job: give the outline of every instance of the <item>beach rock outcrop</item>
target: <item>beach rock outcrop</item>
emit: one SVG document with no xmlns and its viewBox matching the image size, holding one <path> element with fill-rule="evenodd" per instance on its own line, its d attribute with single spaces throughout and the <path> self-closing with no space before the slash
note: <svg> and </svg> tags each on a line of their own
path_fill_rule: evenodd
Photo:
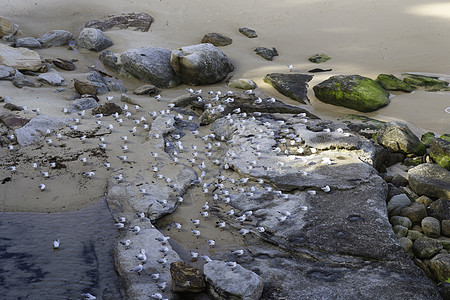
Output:
<svg viewBox="0 0 450 300">
<path fill-rule="evenodd" d="M 309 61 L 313 63 L 322 63 L 327 61 L 331 59 L 332 58 L 323 53 L 318 53 L 308 58 Z"/>
<path fill-rule="evenodd" d="M 277 51 L 274 47 L 271 49 L 264 47 L 258 47 L 254 49 L 254 52 L 258 55 L 267 60 L 272 61 L 274 57 L 279 55 Z"/>
<path fill-rule="evenodd" d="M 131 49 L 121 54 L 115 54 L 110 51 L 105 51 L 100 55 L 100 59 L 106 67 L 120 75 L 128 77 L 134 77 L 145 83 L 149 83 L 154 85 L 159 88 L 168 88 L 173 87 L 181 83 L 181 81 L 174 71 L 171 64 L 171 51 L 163 48 L 145 47 L 143 48 Z"/>
<path fill-rule="evenodd" d="M 237 264 L 234 266 L 230 266 L 224 261 L 213 260 L 204 265 L 203 270 L 207 283 L 208 293 L 216 300 L 234 299 L 251 300 L 259 300 L 263 291 L 263 279 L 255 273 L 242 267 L 241 265 Z"/>
<path fill-rule="evenodd" d="M 249 79 L 240 78 L 238 79 L 234 79 L 229 82 L 228 85 L 230 87 L 246 90 L 248 90 L 255 89 L 257 86 L 255 82 Z"/>
<path fill-rule="evenodd" d="M 0 122 L 10 129 L 16 129 L 21 127 L 28 123 L 31 119 L 21 117 L 14 114 L 9 113 L 5 112 L 0 114 Z"/>
<path fill-rule="evenodd" d="M 122 108 L 118 105 L 114 103 L 110 102 L 109 102 L 102 104 L 92 110 L 92 113 L 93 115 L 98 114 L 103 114 L 103 116 L 109 116 L 116 113 L 121 114 L 122 114 Z"/>
<path fill-rule="evenodd" d="M 437 281 L 442 282 L 448 281 L 450 277 L 450 254 L 438 254 L 430 260 L 430 268 Z"/>
<path fill-rule="evenodd" d="M 255 30 L 245 27 L 241 27 L 240 29 L 239 27 L 239 32 L 249 38 L 256 38 L 257 36 L 257 34 Z"/>
<path fill-rule="evenodd" d="M 189 264 L 182 262 L 174 262 L 170 264 L 170 270 L 172 281 L 172 290 L 176 293 L 197 293 L 202 292 L 206 288 L 206 284 L 202 270 L 191 266 Z"/>
<path fill-rule="evenodd" d="M 435 239 L 430 238 L 426 236 L 422 236 L 414 241 L 413 246 L 413 251 L 416 256 L 423 259 L 430 258 L 434 256 L 436 254 L 443 249 L 442 243 Z"/>
<path fill-rule="evenodd" d="M 274 73 L 265 75 L 264 82 L 272 85 L 277 91 L 286 96 L 303 104 L 309 103 L 309 98 L 308 100 L 307 93 L 308 83 L 313 77 L 312 75 L 302 74 L 292 74 Z"/>
<path fill-rule="evenodd" d="M 404 82 L 414 87 L 420 87 L 424 88 L 428 91 L 435 91 L 448 90 L 448 85 L 450 84 L 446 81 L 442 80 L 440 80 L 438 76 L 430 76 L 415 74 L 404 73 L 403 76 L 405 76 L 404 78 Z"/>
<path fill-rule="evenodd" d="M 67 125 L 71 122 L 73 122 L 72 119 L 63 117 L 56 117 L 44 115 L 38 115 L 32 119 L 24 126 L 15 130 L 15 134 L 18 142 L 21 146 L 25 146 L 33 144 L 43 139 L 47 130 L 54 131 L 62 127 Z"/>
<path fill-rule="evenodd" d="M 96 99 L 91 97 L 84 97 L 86 98 L 81 98 L 73 101 L 70 103 L 69 108 L 68 107 L 69 112 L 76 112 L 85 110 L 95 108 L 98 106 L 98 103 Z"/>
<path fill-rule="evenodd" d="M 41 44 L 36 38 L 32 37 L 27 37 L 25 38 L 20 38 L 16 40 L 15 46 L 18 47 L 23 47 L 31 49 L 38 49 L 42 48 L 42 46 Z"/>
<path fill-rule="evenodd" d="M 413 90 L 411 86 L 410 85 L 391 74 L 382 74 L 378 75 L 375 81 L 379 83 L 384 89 L 389 90 L 397 91 L 412 92 Z"/>
<path fill-rule="evenodd" d="M 215 46 L 207 43 L 183 47 L 176 50 L 172 51 L 171 55 L 170 62 L 175 72 L 181 79 L 185 83 L 191 85 L 200 85 L 217 83 L 225 78 L 234 69 L 233 65 L 226 55 Z"/>
<path fill-rule="evenodd" d="M 52 69 L 51 70 L 51 71 L 41 74 L 37 76 L 37 80 L 43 82 L 52 86 L 60 86 L 64 84 L 65 84 L 65 80 L 56 70 Z"/>
<path fill-rule="evenodd" d="M 208 33 L 202 38 L 201 43 L 208 43 L 212 44 L 217 47 L 222 46 L 226 46 L 232 44 L 232 39 L 224 35 L 217 33 Z"/>
<path fill-rule="evenodd" d="M 46 33 L 39 37 L 38 40 L 42 45 L 42 47 L 46 48 L 51 47 L 56 47 L 68 45 L 70 40 L 72 40 L 73 36 L 71 32 L 64 30 L 53 30 L 51 31 Z"/>
<path fill-rule="evenodd" d="M 410 169 L 407 176 L 409 184 L 413 191 L 420 195 L 425 195 L 432 198 L 441 198 L 450 199 L 450 171 L 447 170 L 437 165 L 428 163 L 426 164 L 422 164 Z"/>
<path fill-rule="evenodd" d="M 450 220 L 450 200 L 441 198 L 431 203 L 428 208 L 428 215 L 437 219 L 441 221 Z"/>
<path fill-rule="evenodd" d="M 78 47 L 84 48 L 98 52 L 103 50 L 113 45 L 113 43 L 111 39 L 104 35 L 102 31 L 98 29 L 92 28 L 84 28 L 80 33 L 76 43 L 77 43 Z"/>
<path fill-rule="evenodd" d="M 137 88 L 133 91 L 133 94 L 138 95 L 144 95 L 153 96 L 158 94 L 161 92 L 158 88 L 153 85 L 144 85 Z"/>
<path fill-rule="evenodd" d="M 387 122 L 379 131 L 377 137 L 377 142 L 385 147 L 392 152 L 399 152 L 403 153 L 408 154 L 412 153 L 418 155 L 422 155 L 426 153 L 426 147 L 413 132 L 409 129 L 407 125 L 399 122 Z"/>
<path fill-rule="evenodd" d="M 92 20 L 88 21 L 85 25 L 86 28 L 95 28 L 104 31 L 115 29 L 123 29 L 132 28 L 137 31 L 147 32 L 149 29 L 153 21 L 153 19 L 149 14 L 141 12 L 134 12 L 130 13 L 123 13 L 120 15 L 109 15 L 107 19 L 103 20 Z"/>
<path fill-rule="evenodd" d="M 19 26 L 2 17 L 0 17 L 0 38 L 10 35 L 15 35 L 17 32 L 19 28 Z"/>
<path fill-rule="evenodd" d="M 385 90 L 375 81 L 369 78 L 357 75 L 336 75 L 338 76 L 333 76 L 313 87 L 316 98 L 325 103 L 341 106 L 363 112 L 369 112 L 374 111 L 389 104 L 389 93 Z"/>
<path fill-rule="evenodd" d="M 13 68 L 19 70 L 24 70 L 37 71 L 41 66 L 41 59 L 38 53 L 32 50 L 25 48 L 15 48 L 4 44 L 0 44 L 0 65 L 2 65 Z"/>
<path fill-rule="evenodd" d="M 440 166 L 447 169 L 448 170 L 450 170 L 450 141 L 445 140 L 440 138 L 436 138 L 432 140 L 430 150 L 430 157 Z"/>
<path fill-rule="evenodd" d="M 12 80 L 14 75 L 15 75 L 16 71 L 14 68 L 3 65 L 0 65 L 0 80 Z"/>
</svg>

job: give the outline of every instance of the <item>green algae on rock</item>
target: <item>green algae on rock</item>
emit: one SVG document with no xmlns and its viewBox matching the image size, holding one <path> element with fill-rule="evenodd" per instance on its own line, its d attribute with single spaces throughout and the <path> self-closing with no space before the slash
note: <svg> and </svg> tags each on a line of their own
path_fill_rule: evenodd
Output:
<svg viewBox="0 0 450 300">
<path fill-rule="evenodd" d="M 430 155 L 432 159 L 436 162 L 436 164 L 448 170 L 450 170 L 450 141 L 438 138 L 436 138 L 432 140 L 430 150 Z"/>
<path fill-rule="evenodd" d="M 399 152 L 403 153 L 408 154 L 412 153 L 418 155 L 422 155 L 426 153 L 426 147 L 419 139 L 406 125 L 399 122 L 387 122 L 383 127 L 378 133 L 377 142 L 385 147 L 389 150 L 393 152 Z"/>
<path fill-rule="evenodd" d="M 414 87 L 423 87 L 428 91 L 436 91 L 449 90 L 448 86 L 450 84 L 449 83 L 443 80 L 439 80 L 437 76 L 431 76 L 412 74 L 404 73 L 403 76 L 405 76 L 404 81 L 405 82 L 410 85 Z"/>
<path fill-rule="evenodd" d="M 432 132 L 427 132 L 421 136 L 421 140 L 424 144 L 429 145 L 430 145 L 432 141 L 435 137 L 435 134 Z"/>
<path fill-rule="evenodd" d="M 331 59 L 332 58 L 327 55 L 322 53 L 318 53 L 307 59 L 311 62 L 314 63 L 322 63 L 327 61 Z"/>
<path fill-rule="evenodd" d="M 389 93 L 376 82 L 369 78 L 358 75 L 336 75 L 338 76 L 333 76 L 313 87 L 316 98 L 325 103 L 345 107 L 363 112 L 369 112 L 374 111 L 389 104 Z"/>
<path fill-rule="evenodd" d="M 379 74 L 375 81 L 379 83 L 384 89 L 389 90 L 397 91 L 412 92 L 413 88 L 407 83 L 403 81 L 391 74 Z"/>
</svg>

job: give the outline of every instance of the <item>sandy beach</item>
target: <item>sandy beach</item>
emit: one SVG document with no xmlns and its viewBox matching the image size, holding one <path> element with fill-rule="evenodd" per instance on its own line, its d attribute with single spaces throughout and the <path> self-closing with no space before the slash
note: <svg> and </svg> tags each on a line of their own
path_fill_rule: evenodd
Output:
<svg viewBox="0 0 450 300">
<path fill-rule="evenodd" d="M 7 1 L 2 10 L 2 16 L 19 25 L 23 37 L 29 36 L 38 37 L 49 30 L 60 29 L 71 31 L 76 38 L 87 21 L 125 12 L 146 12 L 155 18 L 148 33 L 129 30 L 113 30 L 105 33 L 115 42 L 109 50 L 119 52 L 143 46 L 157 46 L 172 50 L 179 47 L 199 43 L 205 33 L 217 32 L 233 38 L 233 44 L 222 49 L 234 64 L 233 78 L 249 78 L 258 84 L 255 94 L 263 96 L 274 97 L 290 104 L 298 103 L 280 94 L 262 80 L 268 72 L 287 72 L 287 64 L 294 64 L 294 73 L 304 73 L 317 66 L 306 59 L 319 51 L 328 54 L 333 59 L 319 66 L 323 68 L 333 68 L 332 72 L 316 74 L 310 83 L 311 87 L 333 75 L 342 74 L 357 74 L 373 78 L 382 73 L 398 75 L 404 72 L 417 72 L 439 74 L 448 80 L 450 35 L 450 7 L 446 0 L 425 4 L 421 1 L 342 1 L 338 2 L 318 1 L 245 1 L 231 1 L 223 2 L 199 0 L 193 1 L 108 1 L 108 5 L 85 0 L 66 2 L 44 1 Z M 35 194 L 33 174 L 24 171 L 27 175 L 16 178 L 17 184 L 8 186 L 22 186 L 22 189 L 0 187 L 2 201 L 0 209 L 10 211 L 67 211 L 81 208 L 96 202 L 105 190 L 106 181 L 100 179 L 95 183 L 85 184 L 85 192 L 79 193 L 79 186 L 70 187 L 73 180 L 72 174 L 96 169 L 103 162 L 97 158 L 90 167 L 64 172 L 58 177 L 53 177 L 55 194 L 47 200 Z M 27 105 L 31 108 L 40 107 L 41 111 L 50 115 L 63 116 L 61 108 L 67 105 L 68 99 L 73 93 L 72 79 L 85 79 L 89 66 L 102 67 L 97 53 L 80 48 L 78 54 L 63 47 L 36 50 L 44 58 L 77 59 L 77 70 L 72 72 L 60 71 L 66 82 L 66 91 L 57 94 L 54 87 L 45 86 L 38 88 L 17 88 L 7 81 L 0 82 L 2 96 L 9 96 L 16 105 Z M 396 93 L 387 107 L 365 115 L 383 120 L 399 120 L 408 124 L 417 135 L 431 130 L 436 133 L 446 133 L 450 130 L 449 114 L 443 110 L 450 105 L 449 93 L 431 93 L 418 90 L 411 94 Z M 311 88 L 308 94 L 312 104 L 303 107 L 324 118 L 337 119 L 355 111 L 326 104 L 316 100 Z M 275 47 L 280 54 L 272 61 L 267 61 L 254 54 L 253 49 L 258 46 Z M 164 108 L 164 103 L 156 104 L 144 96 L 132 96 L 146 111 Z M 182 85 L 175 88 L 163 90 L 162 97 L 167 101 L 184 93 L 186 86 Z M 244 26 L 256 30 L 259 38 L 249 39 L 238 32 L 238 28 Z M 142 84 L 138 80 L 123 80 L 123 84 L 130 91 Z M 226 90 L 225 82 L 203 88 Z M 31 150 L 24 150 L 27 157 L 40 156 Z M 67 148 L 77 152 L 79 146 L 69 144 Z M 8 176 L 8 171 L 2 168 L 2 177 Z M 95 144 L 81 146 L 87 149 Z"/>
</svg>

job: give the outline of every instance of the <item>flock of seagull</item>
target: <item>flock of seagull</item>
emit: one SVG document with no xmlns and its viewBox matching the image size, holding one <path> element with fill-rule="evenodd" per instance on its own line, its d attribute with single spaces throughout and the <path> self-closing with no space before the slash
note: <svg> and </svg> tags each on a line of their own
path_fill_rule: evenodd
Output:
<svg viewBox="0 0 450 300">
<path fill-rule="evenodd" d="M 224 146 L 233 141 L 212 133 L 201 136 L 199 130 L 192 130 L 191 134 L 195 137 L 193 143 L 183 141 L 184 131 L 176 130 L 164 136 L 158 133 L 150 134 L 151 124 L 158 116 L 174 116 L 166 122 L 166 126 L 173 126 L 174 122 L 194 122 L 194 116 L 185 116 L 174 110 L 174 104 L 170 103 L 163 110 L 146 112 L 138 105 L 122 105 L 124 117 L 116 113 L 111 116 L 100 114 L 93 115 L 97 129 L 102 129 L 107 133 L 98 136 L 97 147 L 103 151 L 113 151 L 114 155 L 108 155 L 116 161 L 107 161 L 103 163 L 105 168 L 115 173 L 113 177 L 117 182 L 124 182 L 127 178 L 120 170 L 124 168 L 128 162 L 132 161 L 129 156 L 139 151 L 132 151 L 132 141 L 136 138 L 164 139 L 167 156 L 161 159 L 162 154 L 155 149 L 151 154 L 150 167 L 154 178 L 172 187 L 174 179 L 164 175 L 161 171 L 167 159 L 171 159 L 173 164 L 185 164 L 197 169 L 200 175 L 194 183 L 199 186 L 207 200 L 201 208 L 200 216 L 206 219 L 210 217 L 210 201 L 220 201 L 225 204 L 229 204 L 234 190 L 252 197 L 255 193 L 256 183 L 266 191 L 287 200 L 289 195 L 275 190 L 261 178 L 246 178 L 234 179 L 224 175 L 231 167 L 221 159 Z M 202 90 L 187 89 L 190 94 L 197 96 L 198 102 L 205 102 L 205 107 L 213 112 L 223 109 L 222 105 L 233 101 L 233 92 L 209 92 L 207 97 L 202 96 Z M 86 110 L 78 111 L 72 123 L 68 125 L 68 131 L 78 133 L 80 143 L 84 144 L 94 138 L 83 133 L 79 126 L 88 118 Z M 295 155 L 301 155 L 305 151 L 300 145 L 302 141 L 301 137 L 289 136 L 289 129 L 279 132 L 284 136 L 278 136 L 278 143 L 297 147 Z M 232 220 L 242 225 L 252 219 L 252 211 L 237 212 L 232 208 L 225 213 Z M 64 139 L 64 130 L 50 131 L 45 132 L 44 143 L 50 147 Z M 247 114 L 236 109 L 224 118 L 232 125 L 235 118 L 250 118 L 255 121 L 262 113 Z M 137 265 L 129 271 L 141 274 L 147 261 L 145 249 L 141 249 L 136 255 Z M 160 275 L 156 273 L 150 275 L 161 292 L 151 295 L 151 299 L 164 299 L 162 294 L 167 289 L 167 281 L 159 282 Z M 170 239 L 168 236 L 157 239 L 161 244 L 160 250 L 162 257 L 156 262 L 164 266 L 168 263 L 166 256 L 169 249 L 166 245 Z M 138 235 L 141 229 L 137 226 L 126 228 L 128 221 L 125 217 L 119 217 L 114 225 L 120 230 L 127 229 Z M 31 166 L 40 172 L 43 180 L 51 177 L 51 169 L 57 166 L 54 162 L 49 164 L 49 169 L 43 169 L 34 161 Z M 192 218 L 190 231 L 195 238 L 203 238 L 199 228 L 201 222 L 200 218 Z M 237 232 L 243 236 L 251 232 L 264 233 L 265 227 L 253 225 L 252 229 L 242 226 Z M 105 136 L 112 133 L 120 134 L 121 147 L 109 142 Z M 291 217 L 291 211 L 278 211 L 277 219 L 281 224 Z M 195 261 L 200 257 L 207 262 L 212 261 L 209 257 L 190 250 L 191 260 Z M 216 227 L 222 230 L 228 226 L 227 220 L 217 220 Z M 255 97 L 254 105 L 261 105 L 264 101 L 273 102 L 273 98 L 263 99 Z M 283 151 L 277 146 L 273 151 L 276 155 L 291 154 L 288 149 Z M 245 254 L 243 249 L 235 249 L 230 253 L 238 258 Z M 86 178 L 92 178 L 96 175 L 95 170 L 82 172 Z M 216 241 L 210 238 L 205 238 L 205 242 L 211 248 L 215 247 Z M 90 158 L 83 156 L 78 159 L 84 166 L 88 165 Z M 13 173 L 18 172 L 18 165 L 8 166 L 9 171 Z M 120 242 L 127 250 L 130 246 L 131 240 L 125 240 Z M 173 228 L 182 231 L 182 224 L 174 221 Z M 254 150 L 258 159 L 263 155 L 257 145 Z M 145 196 L 149 192 L 144 188 L 138 187 L 140 195 Z M 47 190 L 44 181 L 37 188 L 43 192 Z M 60 241 L 56 239 L 53 243 L 53 249 L 59 249 Z M 238 265 L 234 260 L 226 263 L 233 269 Z M 96 299 L 93 295 L 87 293 L 82 296 L 86 299 Z M 307 122 L 306 114 L 297 115 L 303 122 Z M 183 194 L 177 197 L 178 205 L 183 203 Z M 168 206 L 167 200 L 161 199 L 159 203 L 163 206 Z M 139 212 L 137 218 L 146 219 L 145 213 Z M 13 143 L 16 137 L 11 134 L 6 137 Z M 263 126 L 270 127 L 272 123 L 260 121 Z M 330 192 L 330 187 L 326 186 L 321 188 L 325 192 Z M 7 147 L 12 151 L 16 151 L 12 143 Z M 154 100 L 161 102 L 161 95 L 157 95 Z M 68 109 L 63 107 L 62 112 L 69 115 Z M 324 158 L 323 162 L 331 164 L 331 160 Z M 105 101 L 112 101 L 114 97 L 108 96 Z M 32 110 L 37 114 L 41 113 L 39 108 Z M 310 153 L 315 153 L 315 148 L 309 148 Z M 244 94 L 254 94 L 251 89 Z M 249 162 L 249 168 L 257 163 Z M 309 194 L 315 194 L 316 190 L 310 190 Z M 299 210 L 308 210 L 303 205 Z M 281 124 L 285 121 L 272 121 Z"/>
</svg>

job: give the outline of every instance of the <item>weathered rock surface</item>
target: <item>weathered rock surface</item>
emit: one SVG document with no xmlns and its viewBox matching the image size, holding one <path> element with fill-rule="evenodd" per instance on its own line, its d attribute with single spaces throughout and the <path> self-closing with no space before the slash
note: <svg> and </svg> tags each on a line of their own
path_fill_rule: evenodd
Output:
<svg viewBox="0 0 450 300">
<path fill-rule="evenodd" d="M 169 271 L 169 266 L 171 263 L 181 261 L 178 255 L 167 242 L 165 245 L 156 239 L 163 237 L 162 233 L 155 229 L 148 220 L 138 220 L 130 215 L 124 214 L 130 217 L 131 220 L 127 227 L 122 231 L 120 241 L 130 240 L 130 246 L 126 247 L 122 245 L 118 244 L 114 252 L 115 268 L 121 279 L 127 299 L 148 300 L 153 294 L 162 293 L 170 299 L 174 299 L 175 295 L 170 289 L 171 283 L 171 277 Z M 147 257 L 147 261 L 143 266 L 143 270 L 139 273 L 130 271 L 140 263 L 136 257 L 139 253 L 143 248 Z M 167 287 L 162 291 L 149 276 L 156 273 L 160 275 L 158 283 L 166 282 Z M 129 231 L 129 229 L 135 226 L 140 226 L 140 231 L 138 235 Z M 162 246 L 169 248 L 165 254 L 159 251 Z M 165 263 L 159 263 L 164 259 Z"/>
<path fill-rule="evenodd" d="M 423 236 L 414 241 L 413 248 L 414 253 L 417 257 L 422 258 L 430 258 L 434 256 L 436 254 L 443 249 L 442 243 L 438 241 L 438 240 L 430 238 L 426 236 Z"/>
<path fill-rule="evenodd" d="M 0 80 L 12 80 L 14 75 L 15 75 L 16 71 L 14 68 L 2 65 L 0 65 Z"/>
<path fill-rule="evenodd" d="M 52 69 L 52 70 L 46 73 L 43 73 L 37 76 L 37 80 L 53 86 L 60 86 L 64 84 L 65 84 L 65 80 L 56 70 Z"/>
<path fill-rule="evenodd" d="M 398 216 L 394 216 L 389 219 L 389 220 L 391 224 L 395 226 L 396 225 L 400 225 L 409 229 L 413 228 L 412 227 L 412 223 L 410 219 L 406 217 Z"/>
<path fill-rule="evenodd" d="M 12 80 L 12 84 L 17 87 L 20 88 L 25 87 L 23 86 L 33 87 L 37 87 L 41 86 L 41 83 L 35 82 L 36 81 L 30 79 L 17 70 Z"/>
<path fill-rule="evenodd" d="M 438 138 L 436 138 L 432 140 L 430 150 L 430 155 L 433 160 L 440 166 L 447 169 L 448 170 L 450 170 L 450 141 Z"/>
<path fill-rule="evenodd" d="M 320 298 L 350 298 L 354 296 L 351 287 L 357 286 L 363 297 L 387 298 L 406 297 L 416 299 L 440 299 L 437 290 L 408 257 L 395 237 L 387 218 L 386 205 L 387 186 L 370 164 L 362 162 L 360 157 L 376 157 L 376 147 L 357 142 L 360 138 L 348 133 L 346 127 L 339 124 L 289 115 L 274 114 L 253 119 L 232 116 L 233 123 L 226 119 L 219 119 L 211 127 L 216 136 L 224 136 L 228 146 L 223 155 L 222 166 L 236 172 L 242 177 L 250 178 L 252 189 L 242 183 L 243 191 L 227 189 L 231 192 L 226 196 L 238 217 L 251 210 L 251 216 L 244 221 L 238 221 L 233 217 L 228 216 L 221 206 L 213 204 L 212 213 L 235 228 L 250 230 L 245 238 L 248 249 L 252 254 L 252 259 L 240 261 L 241 265 L 259 274 L 266 283 L 262 299 L 274 299 L 284 297 L 297 299 Z M 331 132 L 322 131 L 325 125 Z M 412 279 L 414 284 L 406 283 Z"/>
<path fill-rule="evenodd" d="M 450 237 L 450 219 L 445 219 L 447 220 L 442 220 L 441 222 L 441 226 L 442 234 L 448 237 Z"/>
<path fill-rule="evenodd" d="M 384 89 L 398 91 L 410 92 L 414 91 L 410 85 L 391 74 L 379 74 L 375 81 L 379 83 Z"/>
<path fill-rule="evenodd" d="M 96 95 L 97 93 L 97 87 L 91 82 L 82 81 L 75 79 L 74 80 L 74 87 L 77 92 L 81 95 L 86 95 L 84 94 L 91 95 Z"/>
<path fill-rule="evenodd" d="M 96 108 L 98 105 L 98 101 L 97 103 L 96 99 L 89 97 L 85 97 L 87 98 L 82 98 L 75 100 L 71 102 L 68 108 L 69 112 L 76 112 L 89 109 Z"/>
<path fill-rule="evenodd" d="M 21 117 L 10 113 L 6 112 L 0 114 L 0 122 L 10 129 L 16 129 L 21 127 L 28 123 L 31 119 Z"/>
<path fill-rule="evenodd" d="M 277 91 L 286 96 L 292 99 L 304 104 L 309 103 L 309 98 L 308 100 L 307 93 L 308 83 L 313 77 L 312 75 L 300 74 L 292 74 L 274 73 L 265 75 L 264 82 L 271 84 Z"/>
<path fill-rule="evenodd" d="M 423 219 L 427 216 L 427 213 L 425 205 L 418 203 L 413 203 L 408 206 L 401 208 L 400 215 L 409 218 L 413 223 L 414 224 L 420 224 Z"/>
<path fill-rule="evenodd" d="M 27 70 L 34 71 L 38 70 L 41 66 L 41 59 L 38 53 L 32 50 L 25 48 L 15 48 L 8 46 L 4 44 L 0 44 L 0 64 L 9 67 L 19 70 Z"/>
<path fill-rule="evenodd" d="M 153 85 L 144 85 L 137 88 L 133 91 L 133 94 L 138 95 L 144 95 L 153 96 L 158 94 L 161 92 L 158 88 Z"/>
<path fill-rule="evenodd" d="M 433 164 L 422 164 L 418 166 L 413 168 L 408 171 L 408 177 L 409 184 L 413 190 L 415 192 L 419 195 L 425 195 L 432 198 L 441 198 L 450 199 L 450 171 L 447 170 L 437 165 Z"/>
<path fill-rule="evenodd" d="M 71 71 L 75 70 L 75 66 L 73 62 L 68 60 L 60 59 L 62 58 L 58 58 L 54 60 L 52 60 L 52 62 L 55 66 L 59 68 L 67 71 Z"/>
<path fill-rule="evenodd" d="M 433 274 L 438 282 L 447 281 L 450 277 L 450 254 L 438 254 L 430 260 L 430 268 Z"/>
<path fill-rule="evenodd" d="M 437 219 L 433 217 L 425 217 L 421 222 L 421 226 L 425 235 L 432 238 L 436 238 L 440 236 L 441 232 L 440 221 Z"/>
<path fill-rule="evenodd" d="M 327 55 L 322 53 L 318 53 L 308 58 L 309 61 L 313 63 L 322 63 L 327 61 L 331 59 L 332 58 Z"/>
<path fill-rule="evenodd" d="M 2 17 L 0 17 L 0 38 L 10 35 L 14 35 L 16 34 L 18 29 L 19 29 L 19 26 Z"/>
<path fill-rule="evenodd" d="M 222 46 L 226 46 L 232 44 L 232 39 L 224 35 L 217 33 L 208 33 L 202 38 L 201 43 L 208 43 L 212 44 L 217 47 Z"/>
<path fill-rule="evenodd" d="M 161 88 L 173 87 L 179 84 L 181 81 L 175 73 L 170 63 L 171 51 L 163 48 L 145 47 L 146 48 L 131 49 L 119 55 L 114 54 L 110 51 L 105 51 L 100 55 L 100 59 L 104 64 L 108 68 L 122 76 L 134 77 L 145 83 L 149 83 Z"/>
<path fill-rule="evenodd" d="M 16 42 L 15 46 L 18 47 L 23 47 L 31 49 L 35 49 L 34 48 L 38 49 L 42 48 L 42 46 L 40 42 L 35 38 L 31 37 L 27 37 L 25 38 L 21 38 L 16 40 Z"/>
<path fill-rule="evenodd" d="M 100 30 L 105 31 L 113 29 L 122 29 L 133 28 L 137 31 L 147 32 L 149 29 L 153 20 L 153 19 L 149 14 L 141 12 L 137 13 L 133 12 L 131 13 L 124 13 L 120 15 L 109 15 L 106 20 L 91 20 L 85 24 L 85 27 L 90 28 L 95 28 Z"/>
<path fill-rule="evenodd" d="M 441 221 L 448 220 L 450 220 L 450 200 L 448 199 L 438 199 L 429 205 L 428 211 L 428 215 L 437 219 Z"/>
<path fill-rule="evenodd" d="M 172 281 L 172 290 L 177 293 L 197 293 L 202 292 L 206 288 L 206 284 L 203 273 L 200 269 L 193 267 L 186 263 L 182 262 L 174 262 L 170 264 L 170 270 Z"/>
<path fill-rule="evenodd" d="M 427 76 L 425 75 L 413 74 L 406 73 L 401 75 L 405 76 L 404 81 L 408 84 L 414 87 L 424 87 L 426 90 L 431 91 L 435 91 L 448 90 L 448 87 L 449 83 L 443 80 L 438 79 L 438 76 Z"/>
<path fill-rule="evenodd" d="M 227 265 L 227 263 L 223 261 L 214 260 L 204 265 L 203 270 L 208 285 L 208 293 L 215 299 L 220 300 L 231 299 L 254 300 L 260 299 L 263 291 L 263 282 L 262 278 L 253 272 L 244 268 L 238 264 L 233 268 Z"/>
<path fill-rule="evenodd" d="M 70 118 L 48 116 L 46 115 L 38 115 L 32 119 L 24 126 L 15 130 L 15 134 L 18 142 L 21 146 L 25 146 L 33 144 L 43 139 L 45 135 L 47 130 L 54 131 L 73 122 Z"/>
<path fill-rule="evenodd" d="M 272 61 L 274 57 L 279 55 L 277 51 L 274 47 L 271 49 L 264 47 L 258 47 L 254 49 L 254 52 L 258 55 L 267 60 Z"/>
<path fill-rule="evenodd" d="M 234 68 L 231 62 L 225 54 L 212 44 L 199 44 L 190 46 L 183 47 L 176 50 L 172 51 L 171 55 L 170 62 L 175 72 L 181 79 L 185 83 L 191 85 L 201 85 L 217 83 L 225 78 Z"/>
<path fill-rule="evenodd" d="M 102 31 L 98 29 L 92 28 L 84 28 L 80 33 L 76 43 L 77 43 L 78 47 L 84 48 L 98 52 L 103 50 L 113 45 L 113 43 L 111 39 L 104 35 Z"/>
<path fill-rule="evenodd" d="M 228 84 L 229 87 L 237 88 L 245 90 L 255 89 L 257 86 L 255 82 L 251 80 L 247 79 L 239 78 L 241 79 L 235 79 L 231 80 Z"/>
<path fill-rule="evenodd" d="M 393 152 L 400 152 L 408 154 L 411 153 L 418 155 L 423 155 L 426 151 L 426 147 L 419 139 L 405 124 L 398 122 L 389 122 L 385 123 L 378 133 L 377 138 L 377 142 L 385 147 L 389 150 Z"/>
<path fill-rule="evenodd" d="M 339 75 L 337 76 L 333 76 L 313 87 L 316 98 L 325 103 L 341 106 L 363 112 L 369 112 L 374 111 L 389 104 L 389 93 L 385 90 L 375 81 L 369 78 L 357 75 Z"/>
<path fill-rule="evenodd" d="M 19 106 L 12 103 L 7 103 L 3 106 L 6 110 L 7 109 L 11 111 L 22 111 L 25 109 L 21 106 Z"/>
<path fill-rule="evenodd" d="M 38 38 L 38 40 L 42 45 L 42 47 L 56 47 L 68 45 L 69 42 L 73 37 L 72 33 L 68 31 L 62 30 L 54 30 L 49 32 L 48 32 Z"/>
<path fill-rule="evenodd" d="M 92 113 L 93 115 L 98 114 L 103 114 L 103 116 L 109 116 L 116 113 L 121 114 L 122 114 L 122 108 L 118 105 L 114 103 L 110 102 L 109 102 L 102 104 L 92 110 Z"/>
<path fill-rule="evenodd" d="M 241 27 L 240 29 L 239 27 L 239 32 L 246 36 L 246 37 L 251 38 L 256 38 L 257 36 L 256 31 L 252 29 L 245 27 Z"/>
</svg>

